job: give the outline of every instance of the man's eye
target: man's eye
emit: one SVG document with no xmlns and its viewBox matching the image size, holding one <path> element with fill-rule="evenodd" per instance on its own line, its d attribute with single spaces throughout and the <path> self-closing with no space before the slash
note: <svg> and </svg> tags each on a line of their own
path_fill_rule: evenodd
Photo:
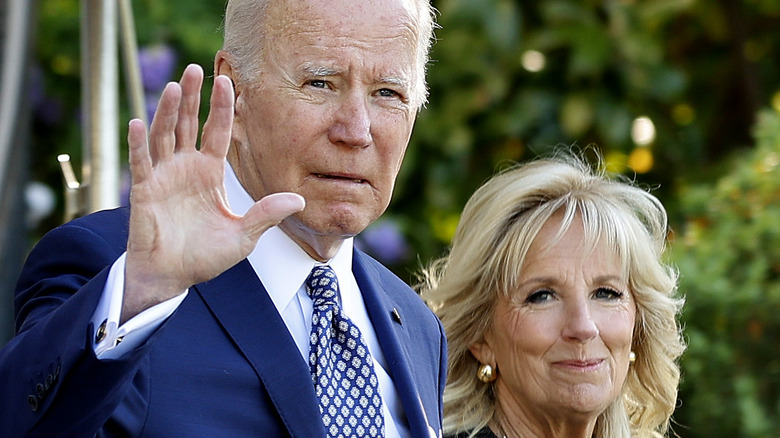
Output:
<svg viewBox="0 0 780 438">
<path fill-rule="evenodd" d="M 328 86 L 327 82 L 324 80 L 312 80 L 308 82 L 308 86 L 309 85 L 316 88 L 327 88 Z"/>
<path fill-rule="evenodd" d="M 537 303 L 541 303 L 549 301 L 553 298 L 553 292 L 548 290 L 539 290 L 534 292 L 526 298 L 525 302 L 530 304 Z"/>
<path fill-rule="evenodd" d="M 378 90 L 378 94 L 383 97 L 395 97 L 400 96 L 400 94 L 394 90 L 385 88 Z"/>
<path fill-rule="evenodd" d="M 620 299 L 624 295 L 623 292 L 610 288 L 606 287 L 602 287 L 597 289 L 594 293 L 594 297 L 599 299 L 614 300 Z"/>
</svg>

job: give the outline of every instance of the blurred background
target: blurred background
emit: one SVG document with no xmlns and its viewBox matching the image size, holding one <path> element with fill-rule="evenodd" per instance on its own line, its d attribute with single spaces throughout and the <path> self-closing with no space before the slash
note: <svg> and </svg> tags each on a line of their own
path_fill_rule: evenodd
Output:
<svg viewBox="0 0 780 438">
<path fill-rule="evenodd" d="M 668 207 L 671 223 L 669 258 L 681 272 L 680 290 L 687 298 L 683 319 L 689 348 L 682 360 L 683 378 L 673 430 L 679 437 L 779 437 L 780 431 L 780 151 L 780 0 L 544 0 L 434 0 L 440 26 L 429 69 L 430 103 L 419 116 L 391 206 L 383 218 L 358 237 L 358 244 L 414 285 L 421 265 L 444 254 L 466 199 L 488 177 L 502 168 L 566 144 L 602 153 L 610 170 L 624 175 L 653 191 Z M 0 35 L 2 70 L 24 69 L 12 93 L 5 89 L 0 107 L 12 105 L 7 147 L 0 149 L 0 346 L 12 336 L 12 288 L 24 257 L 41 235 L 64 220 L 64 183 L 57 156 L 66 153 L 80 164 L 83 144 L 80 74 L 80 9 L 79 0 L 30 0 L 29 15 L 17 18 L 13 0 L 0 3 L 0 17 L 7 25 Z M 188 62 L 200 63 L 209 72 L 221 42 L 222 0 L 132 0 L 146 108 L 150 118 L 165 82 L 176 79 Z M 122 93 L 117 140 L 122 171 L 116 189 L 121 203 L 127 200 L 125 135 L 131 110 Z M 22 58 L 14 57 L 9 42 L 29 35 Z"/>
</svg>

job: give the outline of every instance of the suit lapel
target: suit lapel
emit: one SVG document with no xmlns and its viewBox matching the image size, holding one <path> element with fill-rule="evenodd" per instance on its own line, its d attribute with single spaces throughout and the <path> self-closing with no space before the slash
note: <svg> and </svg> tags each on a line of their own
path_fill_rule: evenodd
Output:
<svg viewBox="0 0 780 438">
<path fill-rule="evenodd" d="M 355 252 L 353 258 L 353 272 L 362 293 L 367 310 L 381 347 L 390 368 L 388 372 L 392 378 L 403 405 L 409 424 L 411 435 L 420 437 L 429 435 L 429 426 L 409 364 L 412 358 L 409 350 L 411 343 L 408 331 L 403 326 L 403 320 L 402 309 L 398 303 L 394 302 L 392 294 L 383 289 L 379 274 L 363 260 L 363 254 Z"/>
<path fill-rule="evenodd" d="M 269 296 L 248 261 L 244 260 L 226 272 L 212 280 L 194 287 L 239 349 L 256 371 L 291 436 L 311 437 L 322 435 L 322 423 L 311 419 L 320 417 L 308 366 L 301 358 L 300 353 Z"/>
</svg>

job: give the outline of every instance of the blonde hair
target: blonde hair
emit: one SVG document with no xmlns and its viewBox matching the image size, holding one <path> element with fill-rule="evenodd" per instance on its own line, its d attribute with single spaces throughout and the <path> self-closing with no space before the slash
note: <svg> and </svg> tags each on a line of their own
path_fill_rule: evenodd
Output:
<svg viewBox="0 0 780 438">
<path fill-rule="evenodd" d="M 261 73 L 264 54 L 264 44 L 268 27 L 265 22 L 268 5 L 273 0 L 228 0 L 225 13 L 223 43 L 222 49 L 230 55 L 238 81 L 247 82 L 256 81 Z M 427 101 L 426 71 L 429 60 L 430 49 L 434 41 L 435 17 L 436 12 L 429 0 L 403 0 L 412 14 L 416 24 L 417 40 L 417 73 L 411 99 L 417 110 L 421 109 Z"/>
<path fill-rule="evenodd" d="M 481 340 L 492 319 L 499 294 L 507 294 L 514 290 L 529 247 L 542 227 L 554 214 L 563 213 L 561 236 L 577 216 L 581 218 L 589 245 L 601 240 L 608 243 L 622 261 L 637 308 L 637 315 L 632 348 L 638 359 L 629 369 L 622 395 L 597 420 L 593 437 L 658 436 L 666 433 L 675 406 L 680 373 L 677 361 L 685 348 L 678 318 L 684 300 L 676 296 L 677 272 L 662 261 L 668 229 L 665 209 L 656 197 L 628 182 L 615 180 L 589 166 L 583 158 L 566 153 L 555 157 L 536 160 L 498 174 L 477 190 L 466 205 L 448 255 L 434 262 L 423 273 L 422 296 L 441 319 L 447 336 L 449 353 L 448 378 L 444 396 L 444 433 L 477 431 L 488 424 L 494 413 L 495 396 L 492 385 L 477 381 L 476 374 L 479 364 L 469 351 L 469 346 Z"/>
</svg>

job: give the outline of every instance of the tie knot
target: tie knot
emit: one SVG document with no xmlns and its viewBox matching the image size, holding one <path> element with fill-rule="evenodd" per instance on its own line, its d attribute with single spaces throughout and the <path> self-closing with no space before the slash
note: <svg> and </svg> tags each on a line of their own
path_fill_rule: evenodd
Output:
<svg viewBox="0 0 780 438">
<path fill-rule="evenodd" d="M 309 295 L 316 305 L 326 304 L 323 301 L 335 304 L 335 297 L 339 291 L 338 282 L 336 275 L 332 268 L 326 264 L 314 267 L 306 281 L 307 291 Z"/>
</svg>

